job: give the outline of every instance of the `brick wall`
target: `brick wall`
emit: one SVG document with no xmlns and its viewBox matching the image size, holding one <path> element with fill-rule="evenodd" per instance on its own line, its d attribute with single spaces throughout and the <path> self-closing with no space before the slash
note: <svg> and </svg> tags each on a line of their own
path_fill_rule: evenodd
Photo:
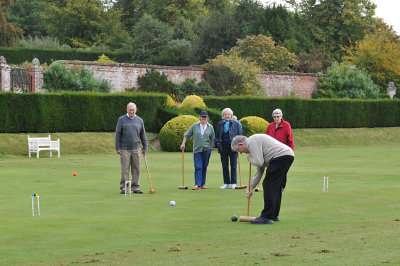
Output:
<svg viewBox="0 0 400 266">
<path fill-rule="evenodd" d="M 110 80 L 112 87 L 111 92 L 123 92 L 127 89 L 138 88 L 138 77 L 143 75 L 152 68 L 167 75 L 169 80 L 178 84 L 183 83 L 187 78 L 193 78 L 201 82 L 204 71 L 201 68 L 192 66 L 182 67 L 160 66 L 156 66 L 132 64 L 114 63 L 116 64 L 80 61 L 60 61 L 72 67 L 80 67 L 84 66 L 94 72 L 95 77 Z M 272 97 L 279 97 L 296 96 L 302 98 L 311 98 L 313 91 L 317 89 L 318 75 L 314 74 L 265 72 L 259 75 L 259 79 L 260 83 L 265 90 L 265 96 Z M 42 92 L 43 76 L 43 70 L 35 65 L 36 88 L 32 91 Z M 2 75 L 3 83 L 0 87 L 0 90 L 7 91 L 7 75 Z M 7 70 L 4 61 L 2 65 L 3 72 Z"/>
<path fill-rule="evenodd" d="M 318 75 L 314 74 L 288 73 L 281 73 L 265 72 L 260 75 L 259 79 L 260 83 L 266 92 L 265 96 L 272 97 L 279 97 L 296 96 L 302 98 L 312 98 L 312 94 L 314 90 L 317 90 Z"/>
<path fill-rule="evenodd" d="M 79 67 L 84 66 L 93 71 L 96 77 L 103 78 L 110 80 L 113 88 L 111 92 L 122 92 L 129 88 L 138 87 L 137 78 L 143 75 L 152 68 L 167 75 L 169 80 L 178 84 L 183 83 L 186 78 L 194 78 L 201 82 L 204 71 L 200 68 L 196 67 L 176 67 L 127 64 L 116 63 L 116 64 L 77 61 L 61 61 L 73 67 Z M 272 97 L 278 97 L 297 96 L 301 98 L 311 98 L 313 91 L 317 89 L 317 84 L 318 76 L 314 74 L 288 73 L 267 72 L 260 74 L 259 79 L 260 83 L 265 90 L 265 96 Z"/>
<path fill-rule="evenodd" d="M 138 77 L 145 75 L 147 70 L 154 68 L 156 70 L 167 75 L 168 79 L 175 83 L 180 84 L 189 78 L 193 79 L 194 78 L 201 82 L 204 71 L 199 68 L 193 67 L 178 67 L 156 66 L 132 64 L 115 63 L 115 64 L 78 61 L 77 61 L 60 61 L 67 64 L 71 67 L 80 67 L 84 66 L 94 72 L 95 77 L 106 79 L 110 81 L 113 87 L 111 92 L 123 92 L 127 89 L 138 87 Z"/>
</svg>

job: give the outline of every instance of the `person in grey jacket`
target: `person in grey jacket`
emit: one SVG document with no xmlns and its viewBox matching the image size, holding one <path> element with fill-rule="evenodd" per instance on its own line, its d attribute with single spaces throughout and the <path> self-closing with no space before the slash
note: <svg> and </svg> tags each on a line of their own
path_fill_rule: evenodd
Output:
<svg viewBox="0 0 400 266">
<path fill-rule="evenodd" d="M 192 136 L 193 136 L 193 153 L 195 172 L 194 177 L 195 181 L 195 185 L 191 190 L 206 189 L 208 188 L 205 186 L 206 180 L 206 174 L 209 161 L 211 154 L 212 149 L 215 143 L 215 135 L 213 126 L 207 122 L 208 118 L 208 113 L 205 111 L 201 111 L 200 116 L 200 122 L 193 124 L 184 135 L 184 136 L 180 149 L 181 147 L 182 152 L 185 148 L 186 140 Z"/>
<path fill-rule="evenodd" d="M 262 215 L 249 223 L 256 224 L 272 224 L 276 221 L 280 221 L 279 216 L 281 201 L 281 184 L 294 160 L 294 152 L 290 147 L 282 143 L 270 136 L 265 134 L 256 134 L 247 139 L 245 136 L 236 136 L 232 141 L 231 148 L 241 153 L 243 152 L 248 154 L 247 157 L 249 162 L 257 167 L 257 170 L 251 182 L 249 190 L 246 193 L 249 198 L 253 195 L 253 190 L 260 181 L 264 172 L 265 168 L 267 168 L 265 178 L 263 182 L 264 209 L 262 210 L 261 214 Z"/>
<path fill-rule="evenodd" d="M 219 188 L 223 189 L 227 189 L 231 185 L 232 189 L 235 189 L 237 182 L 237 165 L 238 153 L 234 150 L 231 149 L 231 143 L 233 138 L 238 135 L 242 135 L 242 126 L 239 121 L 233 119 L 233 112 L 230 108 L 226 108 L 222 110 L 222 120 L 218 122 L 217 126 L 216 135 L 216 145 L 220 154 L 223 172 L 223 176 L 224 184 Z M 230 164 L 231 172 L 229 172 L 229 160 Z"/>
<path fill-rule="evenodd" d="M 146 156 L 148 147 L 147 142 L 147 138 L 143 121 L 136 113 L 137 108 L 134 103 L 130 102 L 127 106 L 127 114 L 119 117 L 116 128 L 115 135 L 115 140 L 116 152 L 120 155 L 121 171 L 121 175 L 120 186 L 121 194 L 125 194 L 125 181 L 129 181 L 129 170 L 131 170 L 132 179 L 131 186 L 133 193 L 142 194 L 144 193 L 139 189 L 139 182 L 141 159 L 141 153 Z M 141 149 L 143 144 L 143 150 Z"/>
</svg>

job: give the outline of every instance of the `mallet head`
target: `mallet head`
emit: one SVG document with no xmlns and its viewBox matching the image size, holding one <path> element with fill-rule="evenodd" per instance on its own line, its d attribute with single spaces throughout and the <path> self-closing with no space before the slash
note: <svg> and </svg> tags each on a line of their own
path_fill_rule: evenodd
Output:
<svg viewBox="0 0 400 266">
<path fill-rule="evenodd" d="M 188 189 L 188 186 L 179 186 L 179 189 Z"/>
<path fill-rule="evenodd" d="M 244 216 L 240 216 L 239 219 L 240 222 L 249 222 L 256 219 L 256 217 Z"/>
</svg>

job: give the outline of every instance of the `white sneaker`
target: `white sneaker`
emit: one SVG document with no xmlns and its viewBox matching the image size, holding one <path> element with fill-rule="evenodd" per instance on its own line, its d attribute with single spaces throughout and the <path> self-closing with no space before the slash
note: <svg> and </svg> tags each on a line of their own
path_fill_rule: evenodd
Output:
<svg viewBox="0 0 400 266">
<path fill-rule="evenodd" d="M 232 189 L 235 189 L 236 188 L 236 184 L 232 184 Z"/>
<path fill-rule="evenodd" d="M 227 184 L 225 184 L 221 186 L 220 189 L 225 189 L 229 187 L 229 185 Z"/>
</svg>

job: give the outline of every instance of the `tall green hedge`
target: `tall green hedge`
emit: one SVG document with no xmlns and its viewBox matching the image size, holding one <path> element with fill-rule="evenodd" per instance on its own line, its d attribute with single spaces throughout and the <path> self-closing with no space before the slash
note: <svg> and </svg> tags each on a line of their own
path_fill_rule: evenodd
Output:
<svg viewBox="0 0 400 266">
<path fill-rule="evenodd" d="M 240 96 L 224 97 L 206 96 L 202 98 L 208 107 L 221 110 L 227 107 L 231 108 L 235 114 L 239 119 L 246 116 L 259 116 L 272 123 L 272 111 L 277 108 L 282 109 L 284 119 L 290 122 L 293 128 L 342 128 L 365 127 L 383 127 L 400 126 L 400 100 L 396 99 L 361 100 L 339 99 L 310 99 L 288 98 L 268 98 Z"/>
<path fill-rule="evenodd" d="M 167 98 L 166 94 L 148 93 L 120 93 L 116 94 L 96 93 L 37 93 L 23 94 L 0 92 L 0 133 L 36 132 L 114 131 L 118 117 L 124 114 L 128 102 L 136 102 L 138 109 L 137 114 L 142 117 L 145 123 L 146 130 L 150 132 L 158 132 L 167 121 L 180 114 L 190 114 L 197 117 L 201 109 L 190 111 L 165 106 Z M 221 110 L 227 107 L 231 108 L 239 119 L 246 116 L 258 116 L 272 122 L 271 112 L 277 108 L 282 109 L 285 119 L 289 121 L 293 128 L 339 128 L 362 127 L 381 127 L 400 126 L 400 99 L 360 100 L 333 100 L 323 99 L 315 100 L 309 99 L 287 98 L 233 97 L 216 97 L 208 96 L 203 98 L 207 106 L 207 111 L 213 124 L 217 123 L 221 118 Z"/>
<path fill-rule="evenodd" d="M 37 93 L 25 94 L 7 93 L 1 92 L 0 97 L 0 132 L 6 133 L 29 132 L 63 132 L 86 131 L 114 131 L 118 118 L 122 115 L 126 113 L 126 105 L 130 102 L 135 102 L 137 106 L 137 114 L 144 120 L 145 124 L 146 130 L 152 132 L 158 132 L 161 127 L 157 111 L 159 107 L 165 104 L 167 97 L 163 94 L 125 93 L 117 94 L 95 93 Z"/>
<path fill-rule="evenodd" d="M 93 51 L 86 51 L 75 49 L 64 49 L 60 50 L 56 49 L 23 48 L 8 48 L 0 47 L 0 56 L 4 56 L 6 58 L 7 64 L 19 64 L 26 61 L 31 62 L 35 58 L 39 59 L 40 63 L 45 63 L 49 64 L 57 60 L 69 60 L 92 61 L 96 61 L 100 55 L 104 54 L 114 61 L 121 63 L 128 63 L 132 62 L 130 52 L 115 52 Z"/>
</svg>

